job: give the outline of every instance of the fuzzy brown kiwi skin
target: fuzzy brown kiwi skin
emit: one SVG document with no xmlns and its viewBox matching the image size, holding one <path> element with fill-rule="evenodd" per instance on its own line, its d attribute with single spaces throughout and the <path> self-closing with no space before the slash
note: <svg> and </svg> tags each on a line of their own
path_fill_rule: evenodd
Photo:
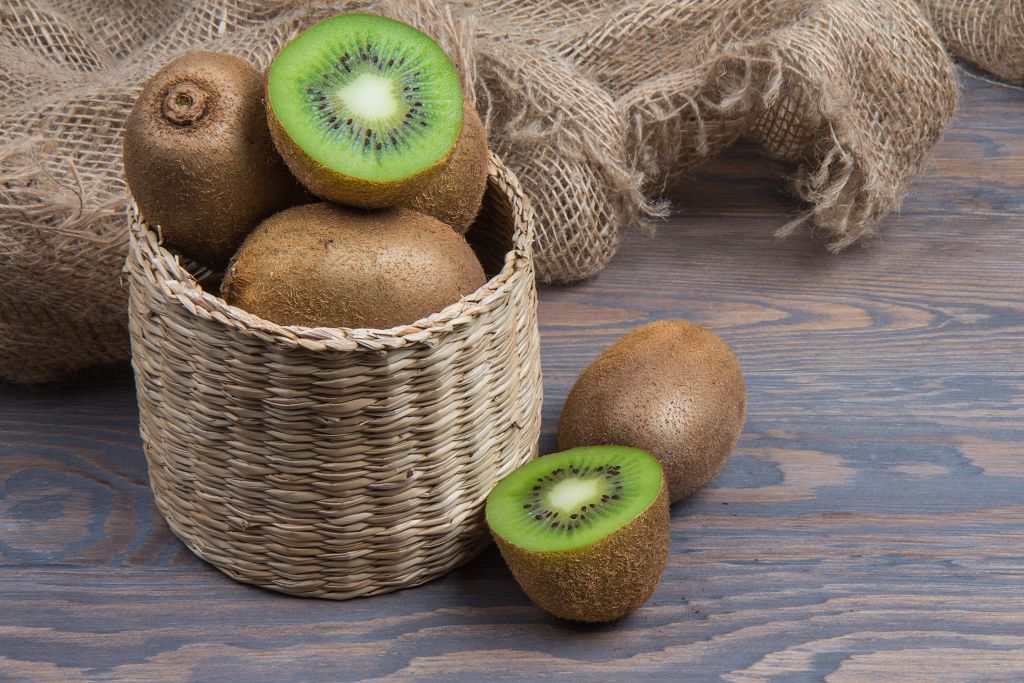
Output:
<svg viewBox="0 0 1024 683">
<path fill-rule="evenodd" d="M 586 622 L 602 622 L 613 621 L 634 610 L 648 600 L 655 590 L 668 560 L 670 541 L 668 488 L 664 482 L 658 496 L 644 511 L 630 522 L 594 544 L 573 551 L 533 551 L 511 543 L 491 531 L 503 557 L 520 586 L 535 604 L 558 618 Z"/>
<path fill-rule="evenodd" d="M 407 204 L 417 195 L 424 191 L 442 170 L 454 152 L 455 144 L 445 156 L 424 171 L 395 182 L 381 183 L 353 177 L 330 168 L 320 163 L 294 142 L 281 123 L 275 112 L 267 88 L 266 101 L 267 119 L 273 141 L 288 167 L 301 184 L 311 192 L 322 199 L 361 208 L 387 208 Z"/>
<path fill-rule="evenodd" d="M 413 197 L 408 205 L 412 208 L 432 216 L 451 226 L 458 232 L 464 234 L 469 229 L 479 213 L 486 188 L 490 165 L 486 130 L 477 112 L 468 101 L 464 103 L 462 132 L 449 161 L 422 192 Z"/>
<path fill-rule="evenodd" d="M 272 143 L 262 100 L 262 75 L 246 61 L 230 55 L 205 51 L 190 51 L 170 61 L 145 84 L 127 119 L 123 144 L 123 158 L 127 183 L 145 220 L 154 227 L 159 225 L 164 241 L 195 260 L 217 270 L 224 267 L 247 233 L 269 214 L 311 199 L 292 176 Z"/>
<path fill-rule="evenodd" d="M 721 469 L 741 433 L 746 415 L 746 393 L 744 379 L 736 356 L 717 335 L 698 325 L 679 320 L 665 320 L 637 327 L 608 348 L 582 373 L 565 402 L 556 438 L 560 450 L 586 445 L 616 445 L 636 447 L 654 454 L 663 466 L 672 503 L 683 500 L 712 480 Z"/>
<path fill-rule="evenodd" d="M 226 301 L 264 319 L 284 325 L 385 329 L 414 322 L 437 312 L 484 285 L 485 276 L 478 259 L 463 237 L 435 219 L 406 208 L 369 211 L 324 202 L 291 208 L 264 221 L 247 238 L 230 264 L 222 284 L 222 295 Z"/>
</svg>

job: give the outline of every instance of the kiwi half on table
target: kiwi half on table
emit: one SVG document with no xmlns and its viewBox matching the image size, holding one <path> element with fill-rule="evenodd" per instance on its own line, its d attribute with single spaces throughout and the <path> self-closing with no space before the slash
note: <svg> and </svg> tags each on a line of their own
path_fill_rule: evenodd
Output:
<svg viewBox="0 0 1024 683">
<path fill-rule="evenodd" d="M 306 187 L 324 199 L 367 208 L 390 207 L 404 202 L 426 187 L 451 156 L 463 128 L 463 96 L 459 76 L 449 57 L 432 39 L 411 26 L 379 16 L 345 13 L 314 25 L 286 45 L 272 63 L 267 80 L 267 114 L 274 141 L 291 170 Z"/>
<path fill-rule="evenodd" d="M 557 617 L 586 622 L 614 621 L 644 603 L 654 591 L 668 559 L 669 537 L 668 493 L 660 464 L 652 455 L 638 449 L 610 446 L 578 448 L 537 458 L 509 474 L 493 490 L 486 503 L 486 520 L 504 558 L 521 587 L 536 604 Z"/>
</svg>

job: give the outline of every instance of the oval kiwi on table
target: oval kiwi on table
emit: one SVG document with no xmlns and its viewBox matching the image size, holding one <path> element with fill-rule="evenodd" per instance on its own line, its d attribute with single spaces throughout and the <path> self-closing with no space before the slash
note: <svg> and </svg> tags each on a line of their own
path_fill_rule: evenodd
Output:
<svg viewBox="0 0 1024 683">
<path fill-rule="evenodd" d="M 459 75 L 445 52 L 429 37 L 405 23 L 369 14 L 344 14 L 319 22 L 296 37 L 281 50 L 270 67 L 266 88 L 268 119 L 273 139 L 289 167 L 305 186 L 321 198 L 356 206 L 376 208 L 398 205 L 423 190 L 447 162 L 459 140 L 463 124 L 463 95 Z"/>
<path fill-rule="evenodd" d="M 147 81 L 126 120 L 123 145 L 123 160 L 127 184 L 146 222 L 160 228 L 163 240 L 197 262 L 220 271 L 246 236 L 264 217 L 310 198 L 286 168 L 271 139 L 263 103 L 263 78 L 253 66 L 238 57 L 210 51 L 188 51 L 169 62 Z"/>
<path fill-rule="evenodd" d="M 536 605 L 559 618 L 587 622 L 614 621 L 640 606 L 653 594 L 667 562 L 670 542 L 667 488 L 661 467 L 655 457 L 638 449 L 610 446 L 598 446 L 573 449 L 540 457 L 515 470 L 496 485 L 486 502 L 486 520 L 497 545 L 517 582 Z"/>
<path fill-rule="evenodd" d="M 325 202 L 294 207 L 270 217 L 249 235 L 230 264 L 220 289 L 228 303 L 278 324 L 313 327 L 388 328 L 411 323 L 438 312 L 486 283 L 482 266 L 466 240 L 448 226 L 431 217 L 409 209 L 364 210 Z"/>
<path fill-rule="evenodd" d="M 722 468 L 742 430 L 746 414 L 746 393 L 743 375 L 735 355 L 717 335 L 702 326 L 680 320 L 662 320 L 637 327 L 610 346 L 581 374 L 566 400 L 559 423 L 557 441 L 560 450 L 585 445 L 610 444 L 638 447 L 655 455 L 664 468 L 672 503 L 683 500 L 712 480 Z"/>
</svg>

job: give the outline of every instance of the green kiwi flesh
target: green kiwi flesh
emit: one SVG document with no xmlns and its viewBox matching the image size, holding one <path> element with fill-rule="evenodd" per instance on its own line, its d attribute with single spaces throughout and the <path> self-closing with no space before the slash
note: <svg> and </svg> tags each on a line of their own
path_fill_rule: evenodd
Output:
<svg viewBox="0 0 1024 683">
<path fill-rule="evenodd" d="M 314 25 L 286 45 L 272 63 L 267 80 L 268 121 L 275 142 L 295 176 L 316 195 L 332 201 L 363 207 L 388 207 L 401 203 L 422 190 L 449 159 L 462 132 L 463 100 L 460 78 L 450 59 L 432 39 L 411 26 L 379 16 L 363 14 L 342 14 Z"/>
<path fill-rule="evenodd" d="M 275 215 L 264 221 L 249 235 L 230 264 L 222 284 L 221 294 L 227 302 L 274 323 L 312 327 L 384 328 L 412 323 L 439 311 L 478 289 L 485 281 L 483 269 L 465 238 L 435 219 L 406 208 L 370 211 L 326 203 L 297 206 Z"/>
<path fill-rule="evenodd" d="M 464 107 L 462 133 L 449 161 L 427 186 L 408 203 L 410 207 L 439 219 L 461 233 L 468 231 L 479 213 L 486 188 L 489 171 L 489 159 L 486 130 L 474 108 L 467 102 Z"/>
<path fill-rule="evenodd" d="M 667 489 L 660 464 L 652 455 L 638 449 L 610 446 L 575 448 L 532 460 L 502 479 L 487 498 L 486 520 L 502 555 L 523 591 L 541 608 L 560 618 L 589 622 L 612 621 L 639 607 L 653 594 L 667 561 L 670 541 Z"/>
<path fill-rule="evenodd" d="M 193 50 L 174 59 L 153 75 L 144 86 L 127 119 L 122 146 L 126 180 L 145 220 L 154 227 L 159 226 L 164 241 L 198 262 L 220 271 L 249 232 L 265 217 L 309 198 L 286 168 L 271 140 L 262 99 L 263 79 L 254 67 L 233 55 Z"/>
<path fill-rule="evenodd" d="M 658 457 L 664 469 L 672 502 L 681 501 L 711 481 L 723 466 L 742 430 L 746 414 L 746 389 L 738 360 L 722 339 L 704 327 L 680 320 L 665 320 L 637 327 L 609 347 L 581 374 L 565 402 L 558 429 L 558 447 L 564 449 L 582 445 L 615 444 L 641 448 Z"/>
</svg>

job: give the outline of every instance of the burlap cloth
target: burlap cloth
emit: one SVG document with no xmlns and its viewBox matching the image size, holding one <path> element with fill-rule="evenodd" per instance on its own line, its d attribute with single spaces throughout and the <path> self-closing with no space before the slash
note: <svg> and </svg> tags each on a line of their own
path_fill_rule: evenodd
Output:
<svg viewBox="0 0 1024 683">
<path fill-rule="evenodd" d="M 932 21 L 934 27 L 951 51 L 964 60 L 1009 82 L 1024 85 L 1024 0 L 918 0 L 921 6 Z"/>
<path fill-rule="evenodd" d="M 834 251 L 873 233 L 878 220 L 896 206 L 952 115 L 957 94 L 955 73 L 933 29 L 913 0 L 447 0 L 318 2 L 238 0 L 6 0 L 0 10 L 0 376 L 26 382 L 49 380 L 81 367 L 128 356 L 124 292 L 120 277 L 126 246 L 125 191 L 120 162 L 121 125 L 142 82 L 173 55 L 191 48 L 224 49 L 265 68 L 279 47 L 308 24 L 339 11 L 365 9 L 408 21 L 436 37 L 459 65 L 469 94 L 485 119 L 494 149 L 518 175 L 538 214 L 537 266 L 544 282 L 572 282 L 598 273 L 615 253 L 625 229 L 647 230 L 648 221 L 666 210 L 655 199 L 668 182 L 699 165 L 745 134 L 760 140 L 769 153 L 792 163 L 792 190 L 807 202 L 807 210 L 781 229 L 782 234 L 811 225 Z M 974 23 L 956 20 L 955 2 L 934 0 L 929 11 L 967 46 Z M 1020 1 L 1010 0 L 1005 9 L 1019 19 Z M 986 16 L 998 27 L 1006 23 L 995 10 Z"/>
</svg>

